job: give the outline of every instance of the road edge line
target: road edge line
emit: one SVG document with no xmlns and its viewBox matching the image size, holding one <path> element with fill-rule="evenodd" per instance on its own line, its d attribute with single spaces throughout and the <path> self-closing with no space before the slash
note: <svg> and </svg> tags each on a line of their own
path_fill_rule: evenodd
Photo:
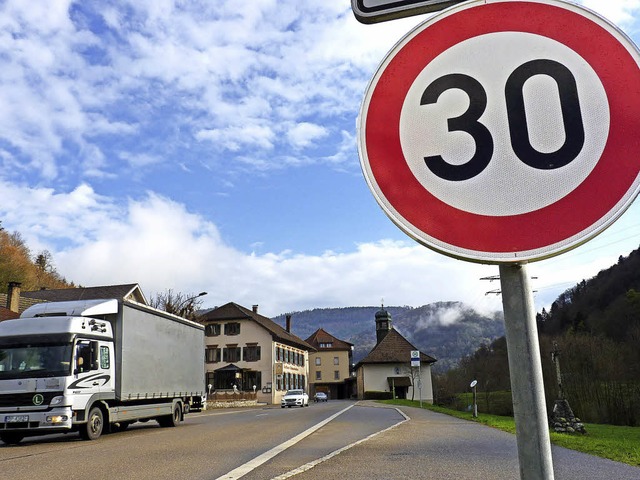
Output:
<svg viewBox="0 0 640 480">
<path fill-rule="evenodd" d="M 378 435 L 386 432 L 397 427 L 402 424 L 410 420 L 410 417 L 397 407 L 393 407 L 404 419 L 393 425 L 370 435 L 366 437 L 334 451 L 320 458 L 310 462 L 295 469 L 273 478 L 270 480 L 284 480 L 296 475 L 307 471 L 341 453 L 353 447 L 365 442 Z"/>
<path fill-rule="evenodd" d="M 277 455 L 288 448 L 294 445 L 345 412 L 352 408 L 356 404 L 352 404 L 347 407 L 290 439 L 265 452 L 239 467 L 217 478 L 216 480 L 236 480 L 240 478 Z"/>
</svg>

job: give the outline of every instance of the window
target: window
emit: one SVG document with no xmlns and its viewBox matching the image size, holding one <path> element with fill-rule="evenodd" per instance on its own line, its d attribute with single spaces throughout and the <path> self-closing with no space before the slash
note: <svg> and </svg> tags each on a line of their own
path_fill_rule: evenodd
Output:
<svg viewBox="0 0 640 480">
<path fill-rule="evenodd" d="M 339 370 L 335 370 L 334 373 L 334 380 L 340 380 L 340 374 Z"/>
<path fill-rule="evenodd" d="M 314 372 L 316 373 L 316 380 L 322 380 L 322 373 L 323 372 L 319 371 Z"/>
<path fill-rule="evenodd" d="M 241 352 L 241 348 L 234 345 L 230 345 L 223 349 L 223 361 L 231 363 L 240 361 L 241 357 L 240 358 Z"/>
<path fill-rule="evenodd" d="M 333 364 L 335 365 L 339 365 L 339 357 L 334 357 Z"/>
<path fill-rule="evenodd" d="M 205 335 L 210 337 L 211 336 L 219 336 L 220 334 L 220 324 L 210 324 L 205 326 Z"/>
<path fill-rule="evenodd" d="M 205 362 L 208 363 L 215 363 L 220 362 L 221 358 L 221 349 L 217 347 L 207 347 L 205 350 Z"/>
<path fill-rule="evenodd" d="M 243 382 L 245 385 L 245 390 L 253 391 L 253 386 L 257 387 L 256 388 L 256 392 L 262 389 L 261 376 L 261 372 L 257 371 L 249 371 L 244 374 Z"/>
<path fill-rule="evenodd" d="M 290 354 L 291 352 L 287 349 L 285 352 L 285 361 L 286 363 L 290 363 Z"/>
<path fill-rule="evenodd" d="M 226 323 L 224 326 L 224 334 L 227 335 L 239 335 L 240 333 L 240 323 L 234 322 L 236 323 Z"/>
<path fill-rule="evenodd" d="M 243 357 L 244 361 L 249 362 L 259 361 L 261 357 L 261 347 L 258 345 L 248 345 L 243 348 Z"/>
<path fill-rule="evenodd" d="M 317 366 L 321 366 L 321 359 L 320 357 L 316 357 L 315 360 L 315 365 Z"/>
<path fill-rule="evenodd" d="M 106 346 L 101 346 L 100 349 L 100 368 L 103 369 L 109 369 L 110 365 L 110 361 L 109 348 Z"/>
<path fill-rule="evenodd" d="M 210 384 L 212 389 L 213 389 L 214 383 L 214 372 L 207 372 L 205 382 L 206 380 L 206 386 L 208 390 Z"/>
<path fill-rule="evenodd" d="M 332 348 L 333 344 L 332 342 L 321 342 L 320 344 L 319 342 L 319 347 L 322 348 Z"/>
</svg>

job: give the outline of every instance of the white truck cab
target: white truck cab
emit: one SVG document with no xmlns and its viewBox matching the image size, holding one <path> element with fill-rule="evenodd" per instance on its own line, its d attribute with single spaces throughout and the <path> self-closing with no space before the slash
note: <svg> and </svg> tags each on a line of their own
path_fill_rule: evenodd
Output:
<svg viewBox="0 0 640 480">
<path fill-rule="evenodd" d="M 136 365 L 137 358 L 155 356 L 158 365 L 163 365 L 163 356 L 170 356 L 173 363 L 175 353 L 185 349 L 202 350 L 202 331 L 186 320 L 140 305 L 111 299 L 74 302 L 42 303 L 29 308 L 17 319 L 0 322 L 0 440 L 6 443 L 18 443 L 26 436 L 58 432 L 79 431 L 82 438 L 97 439 L 108 426 L 124 428 L 133 421 L 156 417 L 162 425 L 174 426 L 194 402 L 200 400 L 204 394 L 203 361 L 198 355 L 188 354 L 192 360 L 184 365 L 191 375 L 187 385 L 177 389 L 173 377 L 187 378 L 179 372 L 167 370 L 172 379 L 162 379 L 162 372 L 154 371 L 159 380 L 144 380 L 139 370 L 149 367 L 143 363 Z M 156 323 L 172 337 L 178 331 L 194 332 L 183 345 L 175 345 L 175 351 L 160 352 L 155 347 L 160 339 L 156 331 L 148 331 L 143 340 L 141 329 L 153 327 Z M 165 387 L 173 383 L 171 391 Z M 172 338 L 163 342 L 176 341 Z"/>
</svg>

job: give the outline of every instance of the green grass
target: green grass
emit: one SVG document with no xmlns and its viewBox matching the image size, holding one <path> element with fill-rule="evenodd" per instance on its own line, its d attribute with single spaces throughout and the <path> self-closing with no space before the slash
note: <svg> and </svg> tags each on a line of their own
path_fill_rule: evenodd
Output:
<svg viewBox="0 0 640 480">
<path fill-rule="evenodd" d="M 550 432 L 550 438 L 552 443 L 563 447 L 635 466 L 640 468 L 640 427 L 632 427 L 595 424 L 585 424 L 587 435 L 573 435 Z M 429 404 L 423 402 L 423 407 L 436 412 L 479 423 L 511 433 L 515 434 L 515 423 L 512 417 L 499 416 L 480 413 L 475 420 L 470 412 L 463 412 Z M 407 400 L 385 400 L 380 403 L 419 408 L 419 402 Z"/>
</svg>

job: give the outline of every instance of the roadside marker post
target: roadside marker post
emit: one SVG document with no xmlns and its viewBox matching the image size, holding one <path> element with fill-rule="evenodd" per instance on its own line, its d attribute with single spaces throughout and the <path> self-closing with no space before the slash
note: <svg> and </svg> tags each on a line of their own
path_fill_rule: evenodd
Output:
<svg viewBox="0 0 640 480">
<path fill-rule="evenodd" d="M 419 404 L 422 409 L 422 386 L 421 369 L 420 352 L 416 350 L 410 352 L 411 358 L 411 368 L 418 367 L 418 378 L 419 400 Z M 415 389 L 415 384 L 414 387 Z"/>
<path fill-rule="evenodd" d="M 423 245 L 445 255 L 471 262 L 499 265 L 521 476 L 522 480 L 552 480 L 553 472 L 533 298 L 526 271 L 527 263 L 551 258 L 586 243 L 614 223 L 637 197 L 640 187 L 640 56 L 634 43 L 611 23 L 586 8 L 559 0 L 471 0 L 439 12 L 408 33 L 385 57 L 367 87 L 357 125 L 358 149 L 365 180 L 383 211 L 405 233 Z"/>
</svg>

